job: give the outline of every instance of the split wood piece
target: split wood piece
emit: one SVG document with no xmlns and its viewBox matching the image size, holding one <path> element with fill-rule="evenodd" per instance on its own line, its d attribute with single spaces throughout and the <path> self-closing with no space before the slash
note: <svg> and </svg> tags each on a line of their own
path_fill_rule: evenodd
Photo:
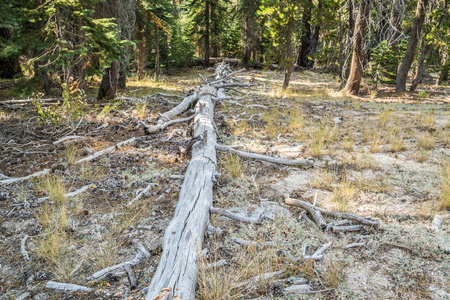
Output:
<svg viewBox="0 0 450 300">
<path fill-rule="evenodd" d="M 130 290 L 135 290 L 137 286 L 137 280 L 134 272 L 130 265 L 126 264 L 122 266 L 126 272 L 127 273 L 130 285 Z"/>
<path fill-rule="evenodd" d="M 168 177 L 170 178 L 168 179 L 180 180 L 184 180 L 185 176 L 183 175 L 172 175 Z"/>
<path fill-rule="evenodd" d="M 134 142 L 137 139 L 134 137 L 127 140 L 120 142 L 115 145 L 92 154 L 87 157 L 81 159 L 77 161 L 76 160 L 76 164 L 84 162 L 90 161 L 102 155 L 113 151 L 123 145 Z"/>
<path fill-rule="evenodd" d="M 76 196 L 84 192 L 93 186 L 91 183 L 90 185 L 86 185 L 79 189 L 75 191 L 64 194 L 63 197 L 67 198 Z M 36 202 L 36 204 L 39 204 L 45 201 L 50 199 L 47 195 L 46 197 L 42 197 L 37 199 Z"/>
<path fill-rule="evenodd" d="M 220 215 L 236 221 L 249 223 L 256 224 L 261 224 L 262 222 L 262 220 L 258 218 L 254 218 L 246 217 L 239 215 L 229 211 L 218 208 L 212 207 L 211 206 L 210 211 L 211 213 L 218 214 Z"/>
<path fill-rule="evenodd" d="M 209 221 L 210 209 L 212 205 L 212 196 L 213 180 L 217 163 L 215 146 L 217 141 L 214 122 L 214 104 L 210 96 L 216 94 L 216 89 L 210 86 L 203 86 L 195 108 L 196 114 L 194 121 L 193 137 L 202 137 L 201 141 L 195 142 L 192 147 L 192 154 L 179 195 L 179 199 L 173 218 L 165 232 L 162 242 L 163 250 L 160 261 L 149 288 L 146 299 L 151 300 L 159 296 L 161 300 L 170 298 L 172 293 L 164 294 L 163 289 L 170 288 L 180 299 L 194 299 L 197 276 L 197 264 L 202 247 L 206 227 Z M 223 90 L 218 90 L 217 95 L 224 96 Z"/>
<path fill-rule="evenodd" d="M 309 256 L 304 256 L 304 259 L 310 259 L 319 260 L 323 258 L 325 256 L 322 253 L 331 246 L 332 242 L 331 240 L 330 242 L 321 246 L 315 251 L 313 255 Z"/>
<path fill-rule="evenodd" d="M 440 228 L 442 224 L 443 219 L 441 215 L 436 214 L 436 215 L 433 220 L 432 223 L 431 229 L 436 233 L 439 233 L 440 229 Z"/>
<path fill-rule="evenodd" d="M 61 138 L 54 142 L 52 143 L 55 145 L 56 145 L 62 142 L 69 140 L 75 140 L 86 139 L 89 137 L 81 136 L 71 135 L 73 136 L 66 136 Z"/>
<path fill-rule="evenodd" d="M 139 244 L 136 256 L 131 260 L 126 262 L 121 263 L 110 267 L 108 267 L 95 273 L 86 279 L 89 281 L 101 278 L 112 272 L 116 270 L 121 269 L 126 265 L 128 265 L 132 266 L 137 264 L 146 259 L 150 258 L 150 254 L 142 244 Z"/>
<path fill-rule="evenodd" d="M 348 213 L 344 213 L 331 211 L 323 208 L 317 207 L 316 207 L 319 211 L 327 215 L 329 215 L 338 218 L 348 219 L 364 225 L 365 225 L 378 229 L 379 225 L 379 223 L 374 221 L 372 221 L 362 217 Z"/>
<path fill-rule="evenodd" d="M 230 152 L 246 158 L 254 159 L 268 162 L 273 163 L 292 166 L 297 166 L 308 167 L 313 165 L 315 163 L 311 160 L 297 160 L 289 159 L 274 157 L 269 156 L 260 154 L 247 152 L 239 150 L 234 149 L 228 146 L 221 145 L 217 144 L 216 146 L 217 150 Z"/>
<path fill-rule="evenodd" d="M 327 224 L 317 207 L 307 202 L 301 200 L 290 198 L 289 197 L 285 199 L 285 203 L 289 205 L 293 205 L 298 206 L 306 210 L 311 216 L 316 225 L 321 229 L 325 228 Z"/>
<path fill-rule="evenodd" d="M 228 265 L 229 264 L 225 261 L 227 260 L 221 260 L 217 261 L 213 263 L 208 264 L 206 267 L 207 270 L 214 268 L 217 268 Z"/>
<path fill-rule="evenodd" d="M 251 289 L 257 286 L 259 282 L 264 281 L 266 281 L 272 278 L 274 278 L 282 276 L 286 271 L 287 270 L 280 270 L 282 271 L 278 271 L 264 274 L 256 276 L 248 280 L 234 284 L 233 287 L 235 289 L 242 288 Z"/>
<path fill-rule="evenodd" d="M 46 285 L 46 288 L 63 291 L 68 292 L 88 292 L 92 291 L 92 289 L 84 286 L 73 284 L 65 283 L 61 283 L 53 281 L 48 281 Z"/>
<path fill-rule="evenodd" d="M 134 198 L 130 201 L 128 203 L 126 206 L 128 207 L 132 205 L 133 203 L 141 198 L 152 189 L 156 186 L 157 186 L 157 183 L 151 183 L 143 190 Z"/>
<path fill-rule="evenodd" d="M 347 226 L 332 226 L 330 227 L 333 233 L 334 232 L 348 232 L 359 231 L 363 228 L 359 225 L 349 225 Z"/>
<path fill-rule="evenodd" d="M 281 245 L 281 246 L 285 245 L 289 245 L 289 243 L 285 241 L 274 242 L 270 241 L 258 242 L 252 241 L 248 241 L 240 238 L 237 238 L 233 239 L 234 242 L 241 245 L 258 247 L 273 246 Z"/>
<path fill-rule="evenodd" d="M 82 266 L 84 262 L 83 260 L 79 262 L 71 272 L 69 275 L 71 277 L 73 277 L 76 273 Z"/>
<path fill-rule="evenodd" d="M 185 122 L 192 120 L 195 116 L 196 115 L 193 115 L 188 117 L 180 119 L 170 120 L 164 123 L 155 125 L 148 125 L 141 121 L 140 122 L 145 128 L 146 135 L 147 134 L 151 134 L 160 131 L 164 130 L 167 127 L 173 124 Z"/>
<path fill-rule="evenodd" d="M 23 257 L 26 262 L 30 261 L 31 260 L 29 256 L 27 251 L 26 250 L 26 241 L 29 237 L 30 236 L 26 235 L 22 238 L 21 242 L 21 246 L 20 250 Z"/>
</svg>

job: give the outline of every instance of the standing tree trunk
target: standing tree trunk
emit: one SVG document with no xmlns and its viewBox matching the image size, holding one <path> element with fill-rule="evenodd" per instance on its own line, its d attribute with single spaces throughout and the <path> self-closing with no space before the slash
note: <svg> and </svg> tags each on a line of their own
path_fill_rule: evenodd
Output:
<svg viewBox="0 0 450 300">
<path fill-rule="evenodd" d="M 387 40 L 389 45 L 392 49 L 395 55 L 395 59 L 392 65 L 387 66 L 387 71 L 386 77 L 390 79 L 393 83 L 396 79 L 398 66 L 399 62 L 397 57 L 399 54 L 400 50 L 398 46 L 401 40 L 402 22 L 405 9 L 405 2 L 402 0 L 394 0 L 392 4 L 390 17 L 389 20 L 389 28 L 387 36 Z"/>
<path fill-rule="evenodd" d="M 155 23 L 155 80 L 159 80 L 160 70 L 160 61 L 159 36 L 159 32 L 158 24 Z"/>
<path fill-rule="evenodd" d="M 363 73 L 363 66 L 365 54 L 364 44 L 364 38 L 366 34 L 370 13 L 371 0 L 361 0 L 360 6 L 357 20 L 355 24 L 355 28 L 354 30 L 355 34 L 353 42 L 353 51 L 349 77 L 343 91 L 350 93 L 348 94 L 356 95 L 358 94 Z"/>
<path fill-rule="evenodd" d="M 302 23 L 301 43 L 301 47 L 298 59 L 298 66 L 305 68 L 311 68 L 311 61 L 309 60 L 309 56 L 311 49 L 312 36 L 311 23 L 312 14 L 311 9 L 311 5 L 307 5 L 303 14 Z"/>
<path fill-rule="evenodd" d="M 448 76 L 450 68 L 449 59 L 448 60 L 448 55 L 445 51 L 442 55 L 443 55 L 442 64 L 441 70 L 440 70 L 438 78 L 436 83 L 437 85 L 441 85 L 443 82 L 444 81 L 448 80 Z"/>
<path fill-rule="evenodd" d="M 348 47 L 350 47 L 351 42 L 353 38 L 353 31 L 355 27 L 354 10 L 354 0 L 347 0 L 348 23 L 348 34 L 346 37 L 345 41 L 341 43 L 340 48 L 340 69 L 341 79 L 342 79 L 340 88 L 344 87 L 345 79 L 349 77 L 350 71 L 350 61 L 348 58 L 349 54 Z M 343 26 L 340 26 L 340 32 L 344 31 L 343 30 Z"/>
<path fill-rule="evenodd" d="M 251 30 L 250 20 L 250 16 L 246 14 L 244 24 L 244 49 L 243 64 L 246 69 L 248 69 L 252 51 L 253 45 L 253 38 Z"/>
<path fill-rule="evenodd" d="M 143 39 L 142 28 L 138 28 L 140 27 L 138 26 L 136 38 L 139 41 L 136 46 L 137 56 L 137 69 L 138 81 L 139 81 L 143 80 L 144 76 L 144 43 Z"/>
<path fill-rule="evenodd" d="M 287 25 L 286 26 L 287 33 L 286 50 L 286 61 L 287 65 L 286 66 L 285 75 L 282 88 L 283 90 L 288 88 L 290 81 L 291 76 L 294 62 L 293 54 L 292 37 L 292 33 L 293 21 L 289 20 Z"/>
<path fill-rule="evenodd" d="M 431 43 L 426 40 L 426 36 L 424 36 L 423 41 L 424 39 L 423 44 L 425 44 L 423 47 L 421 54 L 418 61 L 418 65 L 415 77 L 410 87 L 410 91 L 415 91 L 418 85 L 422 83 L 424 72 L 425 74 L 425 61 L 428 55 L 432 49 L 432 43 Z"/>
<path fill-rule="evenodd" d="M 205 57 L 205 67 L 209 67 L 210 63 L 210 5 L 209 0 L 205 0 L 205 24 L 204 37 Z"/>
<path fill-rule="evenodd" d="M 398 71 L 396 81 L 396 92 L 402 91 L 406 91 L 406 86 L 407 76 L 409 71 L 415 55 L 417 46 L 421 33 L 425 17 L 426 10 L 429 4 L 429 0 L 419 0 L 417 6 L 416 14 L 407 47 L 405 55 L 401 64 Z"/>
<path fill-rule="evenodd" d="M 18 57 L 11 57 L 4 59 L 0 59 L 0 78 L 4 78 L 9 79 L 13 78 L 16 75 L 21 74 L 21 70 L 19 62 Z M 7 28 L 0 28 L 0 38 L 7 40 L 11 38 L 11 33 L 9 29 Z"/>
<path fill-rule="evenodd" d="M 117 93 L 119 77 L 119 63 L 116 59 L 111 63 L 111 67 L 105 70 L 106 73 L 103 75 L 98 94 L 97 98 L 98 100 L 103 99 L 105 99 L 109 100 L 114 99 Z"/>
</svg>

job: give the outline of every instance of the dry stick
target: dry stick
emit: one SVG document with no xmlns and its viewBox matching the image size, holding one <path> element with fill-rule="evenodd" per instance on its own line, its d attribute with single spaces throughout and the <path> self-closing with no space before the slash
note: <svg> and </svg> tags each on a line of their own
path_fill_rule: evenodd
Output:
<svg viewBox="0 0 450 300">
<path fill-rule="evenodd" d="M 312 289 L 310 285 L 306 284 L 301 284 L 303 285 L 293 285 L 283 289 L 284 294 L 285 293 L 292 294 L 300 294 L 310 292 Z"/>
<path fill-rule="evenodd" d="M 76 161 L 76 164 L 84 162 L 90 161 L 104 154 L 111 152 L 122 145 L 134 142 L 136 138 L 134 137 L 127 140 L 120 142 L 113 146 L 94 153 L 89 156 Z"/>
<path fill-rule="evenodd" d="M 282 275 L 287 271 L 285 270 L 280 270 L 282 271 L 278 271 L 264 274 L 256 276 L 250 279 L 243 282 L 235 283 L 233 286 L 234 289 L 244 287 L 250 289 L 254 287 L 261 281 L 266 281 L 271 278 L 278 277 Z"/>
<path fill-rule="evenodd" d="M 243 222 L 251 223 L 256 224 L 261 224 L 262 222 L 262 220 L 255 218 L 246 217 L 233 213 L 229 211 L 218 208 L 212 207 L 210 208 L 210 212 L 216 214 L 220 214 L 220 215 L 231 219 L 236 221 Z"/>
<path fill-rule="evenodd" d="M 89 137 L 81 136 L 71 135 L 73 136 L 66 136 L 61 138 L 54 142 L 52 143 L 55 145 L 56 145 L 67 140 L 74 139 L 76 140 L 81 139 L 85 139 Z"/>
<path fill-rule="evenodd" d="M 88 292 L 92 291 L 92 289 L 84 286 L 73 284 L 65 283 L 61 283 L 52 281 L 48 281 L 46 285 L 46 288 L 64 291 L 69 292 Z"/>
<path fill-rule="evenodd" d="M 208 264 L 206 267 L 207 270 L 214 268 L 217 268 L 228 265 L 229 264 L 225 261 L 227 260 L 221 260 L 217 261 L 213 263 Z"/>
<path fill-rule="evenodd" d="M 227 151 L 238 155 L 243 157 L 248 158 L 279 164 L 294 166 L 311 166 L 314 164 L 312 161 L 306 160 L 295 160 L 282 158 L 272 157 L 260 154 L 247 152 L 239 150 L 234 149 L 228 146 L 221 145 L 217 144 L 215 149 L 222 151 Z"/>
<path fill-rule="evenodd" d="M 222 101 L 237 105 L 241 107 L 245 107 L 250 108 L 254 107 L 261 108 L 267 110 L 268 108 L 267 106 L 256 104 L 242 104 L 236 101 L 223 99 Z"/>
<path fill-rule="evenodd" d="M 153 125 L 148 125 L 141 121 L 140 122 L 146 129 L 146 133 L 149 134 L 157 132 L 163 130 L 167 127 L 173 124 L 184 122 L 192 120 L 195 116 L 196 115 L 193 115 L 188 117 L 180 119 L 171 120 L 161 124 Z"/>
<path fill-rule="evenodd" d="M 126 264 L 122 266 L 128 275 L 128 277 L 130 285 L 130 290 L 135 290 L 137 286 L 137 280 L 134 272 L 130 265 Z"/>
<path fill-rule="evenodd" d="M 0 185 L 5 185 L 23 181 L 25 181 L 32 178 L 42 176 L 47 174 L 50 173 L 51 169 L 44 169 L 44 170 L 37 172 L 27 176 L 21 177 L 10 178 L 2 180 L 0 180 Z"/>
<path fill-rule="evenodd" d="M 313 207 L 318 210 L 318 211 L 327 215 L 330 215 L 337 218 L 342 218 L 352 220 L 356 222 L 376 228 L 380 227 L 379 226 L 379 223 L 369 220 L 365 218 L 354 215 L 353 214 L 336 212 L 325 209 L 315 206 Z M 306 205 L 313 206 L 307 202 L 301 200 L 289 198 L 290 199 L 295 200 L 291 203 L 285 202 L 288 204 L 294 205 L 302 207 L 303 204 L 308 204 Z M 286 201 L 288 200 L 287 198 Z"/>
<path fill-rule="evenodd" d="M 344 249 L 348 249 L 358 247 L 363 246 L 366 244 L 364 243 L 351 243 L 353 244 L 349 244 L 343 247 Z"/>
<path fill-rule="evenodd" d="M 91 185 L 86 185 L 79 189 L 73 192 L 67 193 L 62 196 L 66 198 L 73 197 L 84 192 L 89 189 L 89 188 L 93 186 L 90 184 Z M 36 200 L 36 204 L 39 204 L 51 198 L 47 196 L 46 197 L 42 197 Z"/>
<path fill-rule="evenodd" d="M 109 267 L 106 268 L 95 273 L 86 279 L 89 280 L 87 281 L 98 279 L 103 277 L 115 270 L 122 268 L 126 265 L 128 265 L 132 266 L 137 264 L 141 262 L 142 260 L 150 258 L 150 254 L 142 244 L 138 244 L 138 250 L 136 255 L 132 260 L 125 262 Z"/>
<path fill-rule="evenodd" d="M 318 207 L 316 207 L 319 211 L 327 215 L 330 215 L 334 217 L 347 219 L 352 220 L 358 223 L 369 226 L 374 227 L 376 230 L 379 226 L 379 223 L 374 221 L 369 220 L 365 218 L 355 215 L 347 213 L 343 213 L 337 212 L 332 211 Z"/>
<path fill-rule="evenodd" d="M 289 205 L 293 205 L 298 206 L 308 211 L 308 212 L 311 216 L 316 224 L 320 229 L 325 228 L 327 224 L 324 219 L 317 207 L 307 202 L 296 199 L 290 198 L 285 198 L 285 203 Z"/>
<path fill-rule="evenodd" d="M 26 235 L 22 238 L 21 242 L 21 246 L 20 250 L 24 259 L 26 262 L 30 261 L 30 258 L 27 251 L 26 250 L 26 241 L 29 237 L 30 236 Z"/>
<path fill-rule="evenodd" d="M 332 226 L 330 227 L 333 232 L 342 232 L 355 231 L 359 231 L 363 228 L 359 225 L 349 225 L 347 226 Z"/>
<path fill-rule="evenodd" d="M 151 183 L 133 199 L 126 205 L 128 207 L 132 205 L 133 203 L 141 198 L 153 188 L 158 185 L 155 183 Z"/>
<path fill-rule="evenodd" d="M 240 238 L 237 238 L 233 239 L 234 242 L 241 245 L 259 247 L 271 246 L 280 245 L 289 245 L 289 243 L 285 241 L 274 242 L 270 241 L 257 242 L 253 241 L 248 241 Z"/>
</svg>

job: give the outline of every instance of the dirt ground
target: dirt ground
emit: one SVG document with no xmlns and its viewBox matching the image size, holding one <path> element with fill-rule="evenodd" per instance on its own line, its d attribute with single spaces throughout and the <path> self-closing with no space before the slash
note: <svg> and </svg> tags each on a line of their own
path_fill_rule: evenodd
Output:
<svg viewBox="0 0 450 300">
<path fill-rule="evenodd" d="M 446 187 L 450 177 L 450 132 L 450 87 L 421 86 L 415 93 L 393 93 L 393 87 L 382 85 L 378 91 L 366 86 L 360 98 L 337 94 L 338 84 L 332 75 L 304 71 L 294 73 L 290 90 L 280 91 L 283 74 L 278 72 L 253 71 L 239 75 L 243 80 L 259 84 L 242 94 L 231 90 L 243 107 L 231 102 L 216 103 L 216 122 L 219 144 L 240 145 L 242 150 L 292 159 L 314 159 L 315 167 L 303 169 L 247 160 L 231 154 L 218 153 L 218 171 L 221 175 L 214 189 L 214 206 L 246 216 L 265 219 L 260 225 L 237 222 L 216 214 L 211 215 L 211 225 L 224 231 L 223 236 L 205 237 L 204 254 L 199 267 L 197 299 L 450 299 L 449 260 L 450 236 L 450 213 L 442 207 L 450 192 Z M 184 150 L 190 138 L 187 124 L 175 124 L 156 134 L 145 136 L 141 121 L 151 123 L 182 99 L 178 97 L 161 96 L 154 93 L 183 95 L 199 85 L 198 72 L 190 71 L 155 81 L 130 81 L 120 100 L 110 103 L 78 100 L 71 106 L 62 103 L 49 105 L 34 103 L 0 105 L 0 299 L 140 299 L 146 297 L 142 290 L 150 283 L 161 253 L 160 240 L 173 214 L 181 184 L 170 175 L 183 175 L 189 156 Z M 300 208 L 284 204 L 287 196 L 311 202 L 329 210 L 347 212 L 379 222 L 379 229 L 364 227 L 358 232 L 339 232 L 323 231 L 306 219 Z M 86 279 L 99 270 L 133 259 L 142 244 L 152 257 L 133 266 L 139 285 L 132 290 L 126 273 L 121 267 L 96 280 Z M 86 286 L 92 291 L 75 293 L 54 291 L 45 287 L 49 280 Z M 79 164 L 80 159 L 133 137 L 133 142 L 117 147 L 89 162 Z M 332 242 L 321 260 L 302 259 L 302 246 L 310 256 L 319 246 Z M 10 184 L 1 181 L 28 175 L 50 168 L 49 174 Z M 296 284 L 309 284 L 308 294 L 289 294 L 283 289 Z M 252 285 L 245 281 L 259 275 L 284 270 L 281 276 L 258 280 Z M 437 214 L 444 218 L 439 230 L 432 229 L 432 222 Z M 150 189 L 130 206 L 126 205 L 149 185 Z M 86 190 L 74 197 L 63 196 L 86 186 Z M 227 265 L 215 268 L 209 264 L 225 259 Z M 240 245 L 239 239 L 260 243 L 256 245 Z M 334 217 L 324 216 L 327 222 L 335 221 Z M 24 249 L 31 259 L 25 261 Z M 72 138 L 60 142 L 66 135 Z"/>
</svg>

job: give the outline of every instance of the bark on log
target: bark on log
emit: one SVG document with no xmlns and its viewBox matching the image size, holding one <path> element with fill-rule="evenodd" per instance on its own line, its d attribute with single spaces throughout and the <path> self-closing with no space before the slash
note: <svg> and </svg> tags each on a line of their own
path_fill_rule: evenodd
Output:
<svg viewBox="0 0 450 300">
<path fill-rule="evenodd" d="M 65 283 L 61 283 L 52 281 L 50 281 L 46 283 L 46 288 L 64 291 L 69 292 L 88 292 L 92 291 L 92 289 L 84 286 L 73 284 Z"/>
<path fill-rule="evenodd" d="M 165 232 L 162 242 L 163 251 L 160 262 L 149 287 L 146 299 L 151 300 L 161 295 L 160 299 L 170 299 L 175 296 L 184 299 L 194 299 L 197 273 L 197 262 L 199 258 L 204 237 L 204 233 L 209 220 L 209 212 L 212 205 L 212 197 L 213 177 L 216 170 L 216 136 L 214 122 L 214 104 L 211 98 L 216 92 L 216 88 L 209 86 L 204 86 L 201 91 L 206 93 L 199 98 L 195 108 L 196 114 L 194 121 L 194 137 L 200 137 L 200 141 L 195 142 L 192 148 L 192 157 L 187 170 L 183 184 L 180 191 L 179 201 L 176 207 L 174 217 Z M 224 96 L 223 91 L 219 90 L 218 96 Z M 167 293 L 167 289 L 173 291 Z"/>
<path fill-rule="evenodd" d="M 219 214 L 226 217 L 236 221 L 243 222 L 251 223 L 256 224 L 261 224 L 262 222 L 262 220 L 261 219 L 246 217 L 239 215 L 229 211 L 218 208 L 211 207 L 210 212 L 212 213 Z"/>
</svg>

